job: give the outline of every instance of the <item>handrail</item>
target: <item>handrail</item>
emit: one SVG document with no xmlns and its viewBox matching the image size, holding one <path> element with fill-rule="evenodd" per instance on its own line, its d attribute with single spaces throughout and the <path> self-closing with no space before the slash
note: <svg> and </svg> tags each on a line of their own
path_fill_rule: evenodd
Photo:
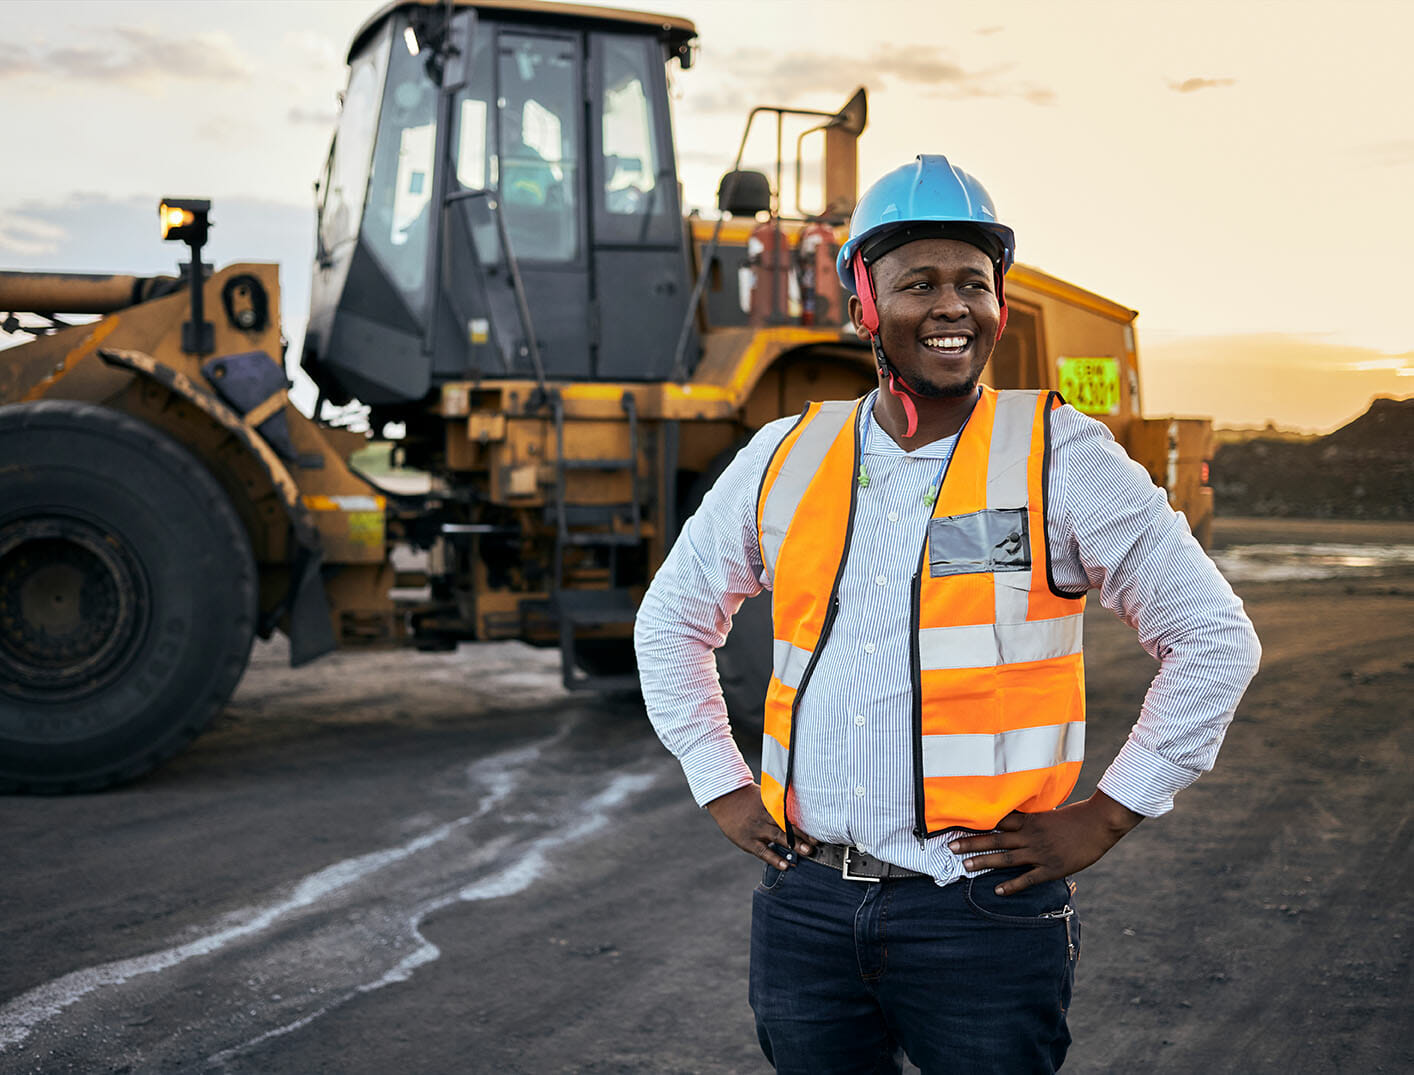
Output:
<svg viewBox="0 0 1414 1075">
<path fill-rule="evenodd" d="M 720 214 L 716 220 L 712 235 L 704 250 L 699 272 L 689 299 L 675 349 L 670 380 L 680 382 L 686 379 L 685 353 L 693 322 L 696 317 L 717 248 L 724 219 Z M 773 193 L 777 203 L 771 219 L 776 219 L 780 216 L 781 158 L 781 146 L 784 115 L 793 115 L 832 118 L 838 113 L 771 106 L 755 106 L 749 114 L 734 162 L 718 201 L 729 200 L 734 189 L 752 124 L 758 113 L 771 112 L 777 115 L 777 136 L 776 189 Z"/>
</svg>

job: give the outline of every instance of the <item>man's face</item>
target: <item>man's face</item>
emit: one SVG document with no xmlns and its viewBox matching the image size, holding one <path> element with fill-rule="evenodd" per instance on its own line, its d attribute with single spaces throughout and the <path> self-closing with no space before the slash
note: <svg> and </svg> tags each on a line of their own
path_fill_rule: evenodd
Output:
<svg viewBox="0 0 1414 1075">
<path fill-rule="evenodd" d="M 995 344 L 1000 320 L 1000 306 L 995 290 L 993 265 L 985 253 L 969 243 L 948 239 L 919 239 L 891 251 L 872 267 L 880 325 L 880 342 L 889 361 L 918 395 L 936 398 L 957 397 L 972 392 Z M 869 339 L 862 325 L 862 308 L 857 297 L 850 296 L 850 314 L 859 338 Z"/>
</svg>

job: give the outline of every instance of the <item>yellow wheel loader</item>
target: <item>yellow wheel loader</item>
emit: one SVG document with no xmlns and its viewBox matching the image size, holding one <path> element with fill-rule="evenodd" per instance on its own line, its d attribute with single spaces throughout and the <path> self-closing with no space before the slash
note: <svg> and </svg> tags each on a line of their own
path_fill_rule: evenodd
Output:
<svg viewBox="0 0 1414 1075">
<path fill-rule="evenodd" d="M 199 199 L 165 199 L 158 210 L 165 238 L 187 244 L 190 258 L 172 278 L 0 272 L 3 327 L 32 338 L 0 353 L 0 791 L 56 792 L 95 789 L 142 774 L 183 747 L 215 717 L 240 679 L 254 637 L 284 632 L 296 666 L 345 645 L 450 648 L 466 640 L 513 639 L 559 648 L 570 688 L 633 688 L 632 617 L 646 585 L 702 493 L 752 431 L 816 398 L 854 398 L 874 385 L 872 357 L 849 328 L 832 264 L 856 197 L 856 144 L 868 117 L 862 89 L 839 112 L 754 108 L 711 220 L 683 214 L 668 103 L 668 68 L 692 63 L 695 28 L 682 18 L 535 0 L 398 2 L 379 10 L 353 38 L 341 116 L 320 182 L 311 308 L 299 362 L 320 391 L 313 418 L 289 404 L 276 267 L 202 264 L 212 207 Z M 1106 423 L 1203 534 L 1212 509 L 1202 475 L 1211 452 L 1208 422 L 1142 418 L 1132 310 L 1020 264 L 1009 277 L 1010 322 L 988 372 L 996 387 L 1054 386 Z M 772 649 L 769 606 L 749 601 L 718 661 L 734 722 L 757 728 Z M 400 461 L 431 475 L 429 492 L 383 489 L 348 462 L 369 439 L 322 421 L 331 406 L 365 404 L 371 433 L 397 429 Z M 787 131 L 795 137 L 795 191 L 810 155 L 821 205 L 782 204 Z M 742 169 L 742 151 L 755 124 L 773 125 L 778 148 L 773 175 Z M 422 554 L 394 566 L 395 548 Z"/>
</svg>

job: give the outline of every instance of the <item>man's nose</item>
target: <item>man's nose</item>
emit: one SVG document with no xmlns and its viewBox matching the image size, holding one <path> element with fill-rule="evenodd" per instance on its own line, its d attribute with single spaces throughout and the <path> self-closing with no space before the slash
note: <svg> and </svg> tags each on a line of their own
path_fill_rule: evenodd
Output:
<svg viewBox="0 0 1414 1075">
<path fill-rule="evenodd" d="M 932 316 L 948 320 L 960 320 L 968 314 L 968 308 L 957 288 L 945 287 L 938 290 L 932 312 Z"/>
</svg>

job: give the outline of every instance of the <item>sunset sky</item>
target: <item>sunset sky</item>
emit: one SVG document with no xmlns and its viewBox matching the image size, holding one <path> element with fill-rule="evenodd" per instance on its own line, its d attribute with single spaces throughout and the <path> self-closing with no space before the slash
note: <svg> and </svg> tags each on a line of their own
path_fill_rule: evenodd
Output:
<svg viewBox="0 0 1414 1075">
<path fill-rule="evenodd" d="M 1148 413 L 1213 414 L 1223 425 L 1264 423 L 1326 431 L 1362 411 L 1373 394 L 1414 394 L 1414 270 L 1414 128 L 1408 113 L 1414 98 L 1414 4 L 1393 0 L 1333 4 L 1291 0 L 977 3 L 813 0 L 681 0 L 647 5 L 695 20 L 701 36 L 697 66 L 674 76 L 676 136 L 688 204 L 709 207 L 753 103 L 836 109 L 859 84 L 870 90 L 870 124 L 860 143 L 862 183 L 921 152 L 942 152 L 983 180 L 1019 240 L 1019 258 L 1136 309 Z M 163 193 L 213 197 L 212 259 L 281 261 L 289 336 L 301 334 L 313 251 L 312 183 L 326 155 L 350 36 L 379 5 L 370 0 L 0 1 L 0 113 L 6 138 L 0 175 L 0 267 L 149 272 L 169 270 L 177 252 L 157 242 L 155 204 Z M 757 162 L 773 148 L 765 138 L 747 152 Z"/>
</svg>

